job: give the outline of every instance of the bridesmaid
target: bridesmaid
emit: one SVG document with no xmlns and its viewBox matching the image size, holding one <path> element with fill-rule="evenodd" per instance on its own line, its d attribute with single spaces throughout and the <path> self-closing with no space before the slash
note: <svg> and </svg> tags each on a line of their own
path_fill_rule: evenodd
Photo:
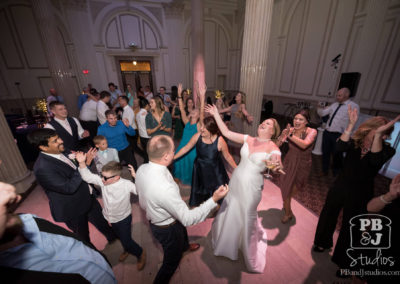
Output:
<svg viewBox="0 0 400 284">
<path fill-rule="evenodd" d="M 186 106 L 184 110 L 183 103 L 183 95 L 185 91 L 182 93 L 182 84 L 178 84 L 178 94 L 183 94 L 180 96 L 178 96 L 178 101 L 180 112 L 182 116 L 182 120 L 185 125 L 183 132 L 182 139 L 176 151 L 179 152 L 190 140 L 200 129 L 200 125 L 202 124 L 203 120 L 204 112 L 199 112 L 199 110 L 193 108 L 193 100 L 189 98 L 186 102 Z M 194 146 L 190 151 L 180 158 L 175 161 L 174 166 L 174 170 L 173 174 L 175 178 L 179 179 L 181 183 L 187 185 L 191 185 L 192 181 L 192 176 L 193 166 L 196 156 L 196 149 Z"/>
<path fill-rule="evenodd" d="M 170 136 L 172 131 L 172 119 L 170 113 L 166 111 L 164 105 L 160 97 L 154 97 L 149 101 L 150 107 L 150 111 L 147 115 L 145 120 L 147 132 L 149 136 L 153 137 L 157 135 L 161 135 L 161 134 Z"/>
<path fill-rule="evenodd" d="M 232 168 L 236 168 L 236 164 L 228 150 L 227 144 L 223 138 L 219 133 L 218 127 L 213 117 L 206 117 L 201 127 L 199 132 L 194 135 L 187 144 L 176 153 L 174 157 L 175 160 L 182 156 L 195 146 L 196 146 L 197 157 L 194 162 L 191 187 L 191 192 L 189 204 L 192 207 L 198 206 L 209 198 L 218 187 L 229 182 L 229 178 L 225 169 L 221 155 L 221 153 Z M 204 112 L 204 100 L 206 89 L 205 87 L 200 90 L 200 100 L 201 106 L 200 111 Z"/>
<path fill-rule="evenodd" d="M 288 223 L 294 216 L 291 207 L 291 200 L 297 189 L 305 187 L 311 168 L 312 158 L 311 153 L 315 139 L 317 134 L 316 130 L 307 126 L 310 121 L 309 109 L 302 109 L 295 114 L 293 122 L 293 128 L 289 123 L 287 128 L 283 130 L 281 135 L 278 140 L 278 147 L 284 142 L 289 142 L 289 150 L 285 157 L 283 164 L 287 175 L 279 175 L 278 184 L 281 190 L 283 202 L 283 206 L 285 213 L 281 220 L 282 223 Z"/>
<path fill-rule="evenodd" d="M 223 113 L 230 112 L 231 114 L 231 118 L 230 122 L 231 126 L 231 130 L 235 132 L 242 133 L 244 132 L 244 120 L 246 119 L 248 123 L 252 123 L 254 119 L 251 115 L 247 112 L 245 102 L 245 95 L 239 91 L 235 97 L 235 103 L 228 107 L 219 111 L 219 113 Z"/>
</svg>

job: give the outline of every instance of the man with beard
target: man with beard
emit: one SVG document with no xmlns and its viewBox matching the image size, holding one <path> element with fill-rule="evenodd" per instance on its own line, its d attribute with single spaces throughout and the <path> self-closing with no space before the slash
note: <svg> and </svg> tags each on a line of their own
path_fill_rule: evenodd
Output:
<svg viewBox="0 0 400 284">
<path fill-rule="evenodd" d="M 43 219 L 30 214 L 15 215 L 8 212 L 9 206 L 19 202 L 20 196 L 15 193 L 15 189 L 11 184 L 0 183 L 0 272 L 4 281 L 16 283 L 116 283 L 115 277 L 111 268 L 104 257 L 93 247 L 76 239 L 75 235 L 68 231 Z"/>
<path fill-rule="evenodd" d="M 28 136 L 28 141 L 40 150 L 39 156 L 34 165 L 34 173 L 38 182 L 43 188 L 48 197 L 52 216 L 56 222 L 63 222 L 75 233 L 83 240 L 90 243 L 88 221 L 92 223 L 107 239 L 110 243 L 116 240 L 116 236 L 104 218 L 101 211 L 101 206 L 95 197 L 91 195 L 91 189 L 89 185 L 83 181 L 75 164 L 63 154 L 64 150 L 64 145 L 62 141 L 54 130 L 43 128 L 31 132 Z"/>
</svg>

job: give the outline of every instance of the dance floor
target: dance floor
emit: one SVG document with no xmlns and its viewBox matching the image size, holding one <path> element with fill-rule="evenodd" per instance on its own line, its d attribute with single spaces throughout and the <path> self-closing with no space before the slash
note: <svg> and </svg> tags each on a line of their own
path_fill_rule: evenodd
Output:
<svg viewBox="0 0 400 284">
<path fill-rule="evenodd" d="M 171 283 L 308 283 L 318 283 L 347 282 L 335 277 L 336 267 L 330 260 L 330 252 L 316 253 L 311 250 L 318 217 L 298 202 L 293 200 L 293 211 L 296 217 L 288 224 L 283 224 L 279 221 L 282 215 L 280 190 L 273 184 L 266 179 L 263 192 L 262 200 L 258 208 L 258 213 L 263 225 L 267 229 L 268 237 L 267 264 L 263 274 L 248 273 L 243 260 L 232 261 L 226 258 L 214 256 L 211 246 L 210 230 L 213 219 L 208 219 L 204 222 L 188 228 L 189 237 L 191 241 L 200 243 L 201 247 L 198 251 L 190 253 L 184 256 L 177 271 L 172 278 Z M 151 283 L 162 262 L 162 250 L 160 246 L 152 236 L 143 210 L 139 207 L 137 197 L 133 196 L 132 201 L 133 220 L 132 227 L 133 238 L 147 251 L 147 262 L 143 271 L 138 272 L 136 268 L 136 258 L 130 255 L 123 263 L 119 263 L 118 258 L 123 249 L 118 241 L 112 245 L 106 245 L 106 239 L 90 224 L 90 237 L 95 246 L 104 252 L 113 266 L 113 270 L 119 283 Z M 51 216 L 46 195 L 40 186 L 38 185 L 15 211 L 19 213 L 31 213 L 48 220 L 54 222 Z M 182 197 L 187 200 L 189 196 L 190 188 L 181 188 Z M 61 222 L 57 224 L 66 227 Z M 334 237 L 336 242 L 337 232 Z"/>
</svg>

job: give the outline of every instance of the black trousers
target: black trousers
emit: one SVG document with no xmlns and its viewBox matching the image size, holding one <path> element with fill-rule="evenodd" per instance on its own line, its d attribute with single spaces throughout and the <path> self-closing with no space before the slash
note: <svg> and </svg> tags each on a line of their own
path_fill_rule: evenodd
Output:
<svg viewBox="0 0 400 284">
<path fill-rule="evenodd" d="M 111 223 L 112 228 L 120 240 L 125 251 L 129 252 L 130 254 L 135 255 L 138 259 L 142 255 L 143 249 L 132 239 L 131 228 L 132 219 L 132 215 L 130 215 L 124 219 L 120 221 L 115 223 Z"/>
<path fill-rule="evenodd" d="M 114 241 L 117 237 L 114 232 L 105 219 L 102 213 L 101 207 L 97 199 L 93 198 L 92 206 L 89 211 L 85 214 L 73 219 L 66 221 L 65 223 L 69 229 L 71 229 L 75 233 L 82 239 L 90 244 L 89 229 L 88 222 L 92 223 L 106 238 L 109 242 Z"/>
<path fill-rule="evenodd" d="M 134 152 L 135 153 L 139 154 L 144 160 L 146 156 L 146 154 L 143 150 L 139 148 L 138 143 L 138 137 L 139 139 L 138 130 L 135 135 L 136 136 L 131 136 L 127 135 L 128 140 Z"/>
<path fill-rule="evenodd" d="M 179 222 L 176 222 L 175 224 L 166 228 L 161 228 L 152 224 L 150 226 L 153 235 L 162 245 L 164 254 L 163 263 L 155 278 L 154 283 L 169 283 L 170 280 L 178 266 L 183 254 L 189 247 L 188 237 L 186 228 Z"/>
<path fill-rule="evenodd" d="M 151 139 L 149 138 L 140 137 L 140 142 L 142 147 L 144 151 L 145 156 L 144 159 L 144 163 L 148 163 L 149 161 L 149 159 L 147 153 L 147 147 L 148 141 Z"/>
<path fill-rule="evenodd" d="M 97 131 L 99 124 L 97 121 L 84 121 L 80 120 L 80 122 L 82 126 L 82 128 L 89 131 L 90 135 L 90 140 L 91 142 L 96 135 L 97 133 Z"/>
<path fill-rule="evenodd" d="M 328 173 L 330 166 L 331 157 L 333 154 L 333 164 L 332 166 L 333 174 L 336 175 L 342 166 L 342 162 L 343 158 L 342 153 L 335 153 L 336 143 L 337 139 L 341 136 L 341 133 L 337 132 L 330 132 L 326 130 L 323 133 L 322 149 L 323 155 L 323 160 L 322 164 L 323 168 L 323 172 L 326 174 Z"/>
<path fill-rule="evenodd" d="M 134 155 L 131 145 L 120 151 L 118 151 L 118 155 L 120 160 L 120 162 L 124 161 L 129 164 L 131 164 L 134 168 L 136 172 L 137 168 L 137 162 Z"/>
</svg>

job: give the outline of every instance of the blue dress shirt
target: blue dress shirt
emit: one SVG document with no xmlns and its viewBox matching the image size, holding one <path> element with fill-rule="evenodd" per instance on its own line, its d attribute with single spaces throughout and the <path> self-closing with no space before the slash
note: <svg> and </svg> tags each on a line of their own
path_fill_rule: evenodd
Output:
<svg viewBox="0 0 400 284">
<path fill-rule="evenodd" d="M 109 148 L 114 148 L 118 150 L 119 151 L 126 149 L 129 145 L 126 135 L 134 136 L 135 135 L 135 131 L 131 126 L 127 127 L 126 127 L 122 121 L 118 120 L 116 126 L 110 126 L 108 122 L 106 122 L 100 126 L 99 126 L 98 130 L 97 135 L 102 135 L 106 137 L 108 144 Z"/>
<path fill-rule="evenodd" d="M 29 214 L 21 214 L 20 217 L 23 223 L 23 234 L 29 242 L 23 244 L 0 252 L 0 266 L 9 267 L 26 270 L 47 272 L 70 273 L 78 273 L 92 283 L 116 283 L 115 277 L 111 268 L 100 253 L 92 249 L 75 239 L 67 236 L 50 233 L 40 231 L 34 219 L 36 216 Z"/>
</svg>

